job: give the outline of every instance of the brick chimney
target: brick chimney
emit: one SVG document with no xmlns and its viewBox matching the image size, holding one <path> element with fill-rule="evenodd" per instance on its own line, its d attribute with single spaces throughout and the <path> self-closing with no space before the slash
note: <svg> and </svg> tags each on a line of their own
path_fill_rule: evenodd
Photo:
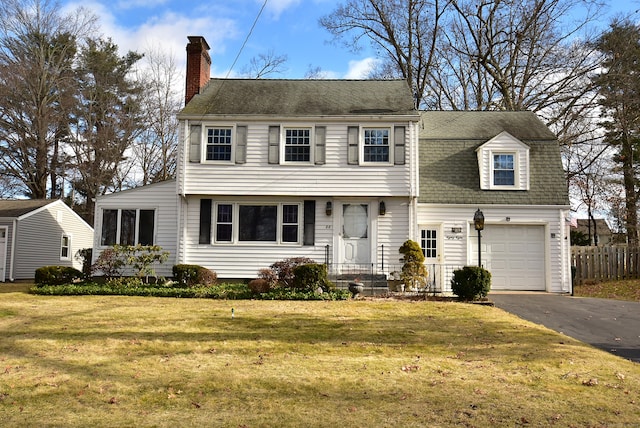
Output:
<svg viewBox="0 0 640 428">
<path fill-rule="evenodd" d="M 185 105 L 197 94 L 199 94 L 201 89 L 209 82 L 210 78 L 211 59 L 208 52 L 210 48 L 203 36 L 188 36 L 189 42 L 186 47 L 187 54 L 185 98 Z"/>
</svg>

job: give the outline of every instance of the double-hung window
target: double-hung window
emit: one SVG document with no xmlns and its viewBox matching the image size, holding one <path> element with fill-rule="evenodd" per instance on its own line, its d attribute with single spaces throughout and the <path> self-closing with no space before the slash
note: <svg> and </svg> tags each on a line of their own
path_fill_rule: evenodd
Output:
<svg viewBox="0 0 640 428">
<path fill-rule="evenodd" d="M 215 242 L 222 243 L 228 242 L 249 243 L 256 243 L 265 242 L 295 244 L 301 241 L 301 204 L 295 204 L 220 203 L 219 203 L 214 214 L 215 222 Z"/>
<path fill-rule="evenodd" d="M 515 171 L 514 154 L 506 154 L 493 154 L 493 186 L 515 186 Z"/>
<path fill-rule="evenodd" d="M 232 127 L 208 127 L 206 130 L 206 161 L 231 161 L 232 149 Z"/>
<path fill-rule="evenodd" d="M 71 260 L 71 239 L 70 235 L 64 234 L 63 234 L 61 238 L 61 246 L 60 259 L 63 260 Z"/>
<path fill-rule="evenodd" d="M 311 161 L 311 129 L 307 128 L 296 129 L 292 128 L 285 128 L 284 133 L 285 140 L 284 149 L 284 162 L 298 162 L 307 163 Z"/>
<path fill-rule="evenodd" d="M 363 161 L 366 163 L 388 163 L 390 160 L 390 151 L 389 138 L 390 132 L 388 128 L 364 128 L 363 155 Z"/>
<path fill-rule="evenodd" d="M 103 209 L 101 235 L 101 246 L 108 246 L 117 244 L 122 245 L 153 245 L 155 232 L 155 209 Z"/>
</svg>

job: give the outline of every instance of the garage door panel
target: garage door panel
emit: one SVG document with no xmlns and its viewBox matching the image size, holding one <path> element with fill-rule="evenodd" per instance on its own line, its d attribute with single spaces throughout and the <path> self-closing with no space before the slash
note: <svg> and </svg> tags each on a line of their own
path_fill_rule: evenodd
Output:
<svg viewBox="0 0 640 428">
<path fill-rule="evenodd" d="M 545 261 L 544 226 L 498 225 L 488 225 L 482 234 L 483 254 L 483 263 L 492 274 L 492 290 L 545 290 Z"/>
</svg>

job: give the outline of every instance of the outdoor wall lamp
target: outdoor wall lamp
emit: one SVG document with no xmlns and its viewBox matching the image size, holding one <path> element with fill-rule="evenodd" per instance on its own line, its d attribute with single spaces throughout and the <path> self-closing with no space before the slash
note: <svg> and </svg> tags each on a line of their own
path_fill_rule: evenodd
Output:
<svg viewBox="0 0 640 428">
<path fill-rule="evenodd" d="M 331 216 L 332 214 L 332 202 L 330 201 L 326 202 L 325 213 L 327 216 Z"/>
<path fill-rule="evenodd" d="M 478 208 L 473 217 L 474 222 L 474 226 L 478 233 L 478 266 L 480 267 L 482 266 L 481 261 L 481 232 L 484 228 L 484 224 L 485 220 L 482 211 Z"/>
<path fill-rule="evenodd" d="M 379 214 L 380 216 L 384 216 L 386 213 L 386 206 L 384 201 L 380 201 L 379 206 Z"/>
</svg>

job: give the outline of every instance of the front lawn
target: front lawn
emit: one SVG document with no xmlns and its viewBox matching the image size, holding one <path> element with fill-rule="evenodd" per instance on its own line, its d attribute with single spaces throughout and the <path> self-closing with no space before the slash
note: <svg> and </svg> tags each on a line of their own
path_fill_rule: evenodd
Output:
<svg viewBox="0 0 640 428">
<path fill-rule="evenodd" d="M 640 366 L 523 320 L 492 307 L 457 303 L 372 300 L 326 301 L 321 302 L 182 299 L 106 296 L 51 297 L 14 292 L 0 294 L 0 419 L 4 426 L 21 427 L 42 426 L 419 426 L 631 426 L 639 420 Z"/>
</svg>

